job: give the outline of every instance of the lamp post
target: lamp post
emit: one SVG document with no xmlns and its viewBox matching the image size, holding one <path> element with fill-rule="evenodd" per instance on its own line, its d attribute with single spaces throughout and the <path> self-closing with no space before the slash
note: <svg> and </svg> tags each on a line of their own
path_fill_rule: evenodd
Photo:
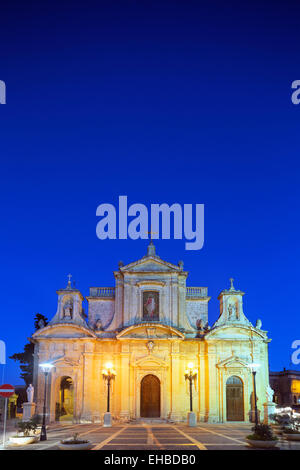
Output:
<svg viewBox="0 0 300 470">
<path fill-rule="evenodd" d="M 252 372 L 253 380 L 253 387 L 254 401 L 255 419 L 255 425 L 259 424 L 258 423 L 258 415 L 257 404 L 256 385 L 256 374 L 260 366 L 260 364 L 258 363 L 249 363 L 248 366 Z"/>
<path fill-rule="evenodd" d="M 52 364 L 48 363 L 43 363 L 39 365 L 44 373 L 45 378 L 44 389 L 44 396 L 43 415 L 43 419 L 40 437 L 40 441 L 44 441 L 47 440 L 46 427 L 46 410 L 47 390 L 47 378 L 50 371 L 53 366 Z"/>
<path fill-rule="evenodd" d="M 102 374 L 103 378 L 107 383 L 107 410 L 105 414 L 104 412 L 104 422 L 103 426 L 106 427 L 111 427 L 112 423 L 111 417 L 110 406 L 110 401 L 111 385 L 111 381 L 115 379 L 116 374 L 111 363 L 107 363 L 105 369 L 103 369 Z"/>
<path fill-rule="evenodd" d="M 196 426 L 196 416 L 194 412 L 193 411 L 193 398 L 192 391 L 193 381 L 196 380 L 197 376 L 197 370 L 194 369 L 194 364 L 192 363 L 188 363 L 188 368 L 185 372 L 185 380 L 189 380 L 189 385 L 190 405 L 190 410 L 188 413 L 188 417 L 187 421 L 189 426 Z"/>
</svg>

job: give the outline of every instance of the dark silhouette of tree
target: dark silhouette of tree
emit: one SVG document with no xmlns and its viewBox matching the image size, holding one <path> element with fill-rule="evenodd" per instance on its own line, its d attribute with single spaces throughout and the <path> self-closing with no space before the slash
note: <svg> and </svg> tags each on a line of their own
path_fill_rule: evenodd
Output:
<svg viewBox="0 0 300 470">
<path fill-rule="evenodd" d="M 27 387 L 33 380 L 33 364 L 34 344 L 30 342 L 25 344 L 23 352 L 19 353 L 16 353 L 9 357 L 9 358 L 20 362 L 20 366 L 21 372 L 20 376 L 24 381 Z M 39 323 L 42 319 L 46 327 L 48 320 L 43 314 L 37 313 L 34 318 L 34 323 L 35 331 L 41 328 Z"/>
</svg>

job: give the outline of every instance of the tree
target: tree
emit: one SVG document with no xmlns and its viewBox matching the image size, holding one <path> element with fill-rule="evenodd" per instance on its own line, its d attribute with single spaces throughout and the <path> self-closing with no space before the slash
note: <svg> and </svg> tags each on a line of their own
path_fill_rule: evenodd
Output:
<svg viewBox="0 0 300 470">
<path fill-rule="evenodd" d="M 21 372 L 20 376 L 25 382 L 26 386 L 33 382 L 33 364 L 34 344 L 30 342 L 25 344 L 23 352 L 19 353 L 16 353 L 9 357 L 9 358 L 20 362 L 20 366 Z M 46 327 L 48 320 L 43 314 L 37 313 L 34 318 L 34 323 L 35 331 L 41 328 L 41 319 Z"/>
</svg>

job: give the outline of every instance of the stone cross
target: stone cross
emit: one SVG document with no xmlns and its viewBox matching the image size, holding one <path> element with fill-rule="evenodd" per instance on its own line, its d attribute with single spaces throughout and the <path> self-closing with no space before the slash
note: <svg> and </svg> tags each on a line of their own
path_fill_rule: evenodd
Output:
<svg viewBox="0 0 300 470">
<path fill-rule="evenodd" d="M 157 234 L 158 234 L 158 232 L 154 232 L 150 230 L 151 231 L 145 232 L 149 235 L 150 233 L 150 240 L 152 243 L 152 235 Z"/>
</svg>

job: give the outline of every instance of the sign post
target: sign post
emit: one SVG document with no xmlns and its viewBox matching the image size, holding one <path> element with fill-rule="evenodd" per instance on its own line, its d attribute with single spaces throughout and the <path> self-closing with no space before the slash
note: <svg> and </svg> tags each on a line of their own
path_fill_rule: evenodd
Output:
<svg viewBox="0 0 300 470">
<path fill-rule="evenodd" d="M 4 385 L 0 386 L 0 396 L 5 398 L 5 404 L 4 417 L 3 436 L 3 448 L 5 447 L 6 431 L 7 412 L 7 408 L 8 398 L 14 394 L 15 390 L 13 386 L 9 384 L 2 384 Z"/>
</svg>

